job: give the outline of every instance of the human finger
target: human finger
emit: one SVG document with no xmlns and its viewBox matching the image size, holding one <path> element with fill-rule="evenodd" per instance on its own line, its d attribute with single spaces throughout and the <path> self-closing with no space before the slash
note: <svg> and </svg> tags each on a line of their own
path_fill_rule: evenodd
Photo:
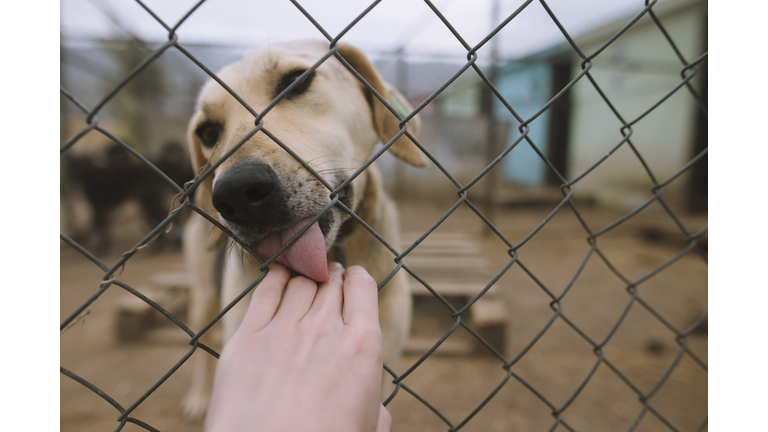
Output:
<svg viewBox="0 0 768 432">
<path fill-rule="evenodd" d="M 328 263 L 329 280 L 319 285 L 315 299 L 310 310 L 306 316 L 316 315 L 326 317 L 336 317 L 341 318 L 342 304 L 342 291 L 343 275 L 344 269 L 342 265 L 336 262 Z"/>
<path fill-rule="evenodd" d="M 313 280 L 304 276 L 295 276 L 289 280 L 281 303 L 275 316 L 273 321 L 297 321 L 304 317 L 310 309 L 317 292 L 317 283 Z"/>
<path fill-rule="evenodd" d="M 375 281 L 366 270 L 359 266 L 354 266 L 347 269 L 344 274 L 343 293 L 344 298 L 343 302 L 344 314 L 343 319 L 345 324 L 352 324 L 357 323 L 378 325 L 378 296 L 377 285 Z"/>
<path fill-rule="evenodd" d="M 392 427 L 392 420 L 391 415 L 385 407 L 381 403 L 380 406 L 377 426 L 376 428 L 376 432 L 390 432 Z"/>
<path fill-rule="evenodd" d="M 252 296 L 247 312 L 242 322 L 241 327 L 250 331 L 258 331 L 264 328 L 272 319 L 280 303 L 281 295 L 289 280 L 291 273 L 285 266 L 273 262 L 268 269 L 267 274 L 255 289 Z"/>
</svg>

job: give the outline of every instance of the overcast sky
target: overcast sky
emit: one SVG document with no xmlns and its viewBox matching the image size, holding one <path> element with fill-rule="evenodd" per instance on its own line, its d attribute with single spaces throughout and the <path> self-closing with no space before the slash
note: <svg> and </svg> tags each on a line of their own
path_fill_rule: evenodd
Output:
<svg viewBox="0 0 768 432">
<path fill-rule="evenodd" d="M 271 41 L 308 38 L 323 39 L 322 33 L 288 0 L 208 0 L 178 30 L 181 42 L 249 46 Z M 402 45 L 411 57 L 432 56 L 465 59 L 466 50 L 424 2 L 419 0 L 383 0 L 342 39 L 373 54 L 392 51 Z M 61 0 L 61 32 L 65 39 L 109 38 L 121 34 L 108 15 L 116 17 L 120 25 L 147 40 L 158 41 L 167 40 L 167 31 L 134 0 Z M 535 0 L 515 19 L 503 29 L 498 40 L 500 53 L 503 58 L 521 57 L 565 40 L 539 2 Z M 638 13 L 644 6 L 644 0 L 549 0 L 547 3 L 570 34 L 576 35 L 603 24 Z M 440 10 L 470 46 L 478 43 L 490 32 L 492 0 L 434 0 L 433 4 Z M 301 4 L 330 35 L 335 36 L 371 3 L 367 0 L 302 0 Z M 145 4 L 170 26 L 174 25 L 198 0 L 144 0 Z M 523 4 L 523 0 L 501 1 L 498 24 Z"/>
</svg>

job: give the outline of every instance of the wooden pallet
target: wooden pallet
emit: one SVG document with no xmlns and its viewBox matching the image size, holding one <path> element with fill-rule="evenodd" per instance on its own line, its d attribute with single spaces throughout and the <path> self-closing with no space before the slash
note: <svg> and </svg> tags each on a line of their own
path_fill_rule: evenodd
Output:
<svg viewBox="0 0 768 432">
<path fill-rule="evenodd" d="M 459 298 L 460 305 L 464 305 L 482 291 L 493 278 L 488 262 L 483 255 L 481 246 L 474 236 L 464 233 L 435 233 L 430 235 L 404 258 L 405 265 L 416 274 L 441 296 Z M 494 347 L 502 353 L 506 342 L 505 333 L 508 317 L 507 310 L 500 293 L 501 287 L 497 282 L 479 299 L 469 309 L 469 326 Z M 480 342 L 475 340 L 471 343 L 453 343 L 439 349 L 454 355 L 489 352 Z M 430 348 L 436 341 L 411 338 L 406 348 L 406 352 L 424 352 Z M 409 280 L 411 291 L 414 297 L 434 297 L 433 293 L 409 274 Z M 420 237 L 422 233 L 403 233 L 402 244 L 404 249 L 408 247 Z M 450 337 L 445 343 L 451 342 Z"/>
<path fill-rule="evenodd" d="M 471 235 L 452 233 L 447 234 L 433 233 L 405 258 L 405 264 L 442 296 L 459 299 L 462 305 L 474 298 L 493 277 L 479 244 Z M 189 337 L 153 308 L 135 296 L 126 295 L 119 309 L 117 320 L 117 335 L 120 342 L 179 343 L 188 343 Z M 184 322 L 189 295 L 190 277 L 183 265 L 155 275 L 138 290 Z M 499 295 L 500 287 L 496 284 L 470 308 L 469 325 L 498 350 L 503 349 L 507 315 L 506 308 Z M 439 350 L 438 354 L 457 355 L 466 355 L 478 352 L 489 352 L 479 343 L 470 343 L 449 338 Z M 425 353 L 438 339 L 411 338 L 406 347 L 408 353 Z M 409 284 L 414 297 L 430 298 L 435 297 L 426 287 L 409 275 Z M 402 245 L 411 245 L 421 234 L 404 233 Z"/>
<path fill-rule="evenodd" d="M 180 329 L 158 311 L 138 297 L 127 293 L 122 299 L 118 310 L 116 326 L 117 337 L 120 342 L 166 343 L 187 343 L 190 338 L 185 332 Z M 182 322 L 186 320 L 189 295 L 190 276 L 183 265 L 169 269 L 164 272 L 153 275 L 148 282 L 137 290 L 160 306 Z"/>
</svg>

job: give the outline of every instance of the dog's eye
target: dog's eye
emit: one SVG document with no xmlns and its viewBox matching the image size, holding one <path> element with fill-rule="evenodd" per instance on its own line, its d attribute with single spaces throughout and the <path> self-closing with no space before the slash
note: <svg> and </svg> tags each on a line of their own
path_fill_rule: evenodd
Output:
<svg viewBox="0 0 768 432">
<path fill-rule="evenodd" d="M 207 147 L 213 147 L 216 143 L 218 141 L 221 127 L 219 125 L 212 123 L 204 123 L 198 127 L 195 132 L 200 139 L 203 145 Z"/>
<path fill-rule="evenodd" d="M 296 70 L 284 75 L 281 80 L 276 89 L 276 96 L 281 93 L 292 84 L 299 79 L 306 70 Z M 286 95 L 286 97 L 291 98 L 300 95 L 308 89 L 315 75 L 314 71 L 313 71 Z"/>
</svg>

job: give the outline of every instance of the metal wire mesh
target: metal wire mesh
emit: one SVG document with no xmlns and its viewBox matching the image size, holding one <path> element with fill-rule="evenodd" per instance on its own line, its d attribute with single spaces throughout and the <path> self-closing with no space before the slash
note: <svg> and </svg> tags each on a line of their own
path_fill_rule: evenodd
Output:
<svg viewBox="0 0 768 432">
<path fill-rule="evenodd" d="M 544 0 L 538 1 L 581 60 L 581 71 L 551 99 L 530 117 L 522 117 L 506 99 L 478 63 L 480 50 L 534 1 L 528 0 L 476 45 L 470 45 L 431 1 L 425 0 L 426 4 L 466 50 L 466 63 L 449 79 L 410 113 L 402 116 L 337 53 L 338 45 L 350 29 L 380 3 L 375 1 L 337 35 L 330 34 L 296 1 L 291 2 L 328 39 L 328 51 L 304 76 L 331 57 L 338 59 L 394 115 L 400 119 L 400 131 L 342 184 L 334 188 L 275 135 L 264 127 L 263 118 L 293 87 L 285 90 L 260 113 L 251 107 L 211 70 L 184 47 L 184 42 L 176 32 L 204 1 L 197 4 L 175 24 L 167 24 L 141 2 L 137 1 L 168 33 L 168 41 L 160 45 L 93 106 L 86 106 L 64 87 L 60 93 L 80 109 L 86 125 L 61 145 L 61 155 L 65 154 L 88 133 L 100 133 L 148 166 L 177 192 L 176 205 L 166 218 L 114 263 L 105 263 L 64 233 L 60 240 L 87 258 L 103 272 L 102 281 L 89 298 L 68 314 L 61 324 L 62 331 L 75 322 L 106 292 L 119 287 L 147 303 L 189 336 L 190 350 L 159 380 L 127 408 L 89 382 L 88 376 L 79 376 L 61 366 L 61 373 L 88 388 L 116 409 L 117 431 L 129 423 L 154 431 L 154 427 L 134 416 L 134 411 L 200 348 L 218 358 L 217 352 L 199 341 L 200 337 L 259 283 L 261 276 L 199 332 L 194 331 L 150 298 L 119 279 L 120 271 L 136 253 L 159 235 L 186 209 L 196 212 L 230 236 L 267 267 L 277 257 L 259 257 L 227 229 L 191 201 L 192 192 L 227 158 L 257 133 L 264 133 L 294 158 L 330 190 L 332 202 L 312 220 L 317 222 L 333 205 L 345 211 L 389 249 L 396 267 L 391 276 L 400 271 L 407 272 L 433 294 L 450 313 L 455 323 L 437 342 L 406 371 L 399 373 L 388 365 L 383 368 L 391 375 L 396 388 L 384 405 L 407 392 L 432 411 L 450 431 L 460 430 L 476 416 L 483 415 L 483 409 L 511 379 L 517 381 L 544 404 L 554 417 L 551 429 L 576 430 L 564 417 L 601 366 L 606 367 L 634 393 L 639 402 L 639 412 L 629 430 L 635 430 L 646 416 L 653 416 L 668 430 L 679 430 L 654 405 L 654 397 L 665 385 L 684 357 L 691 358 L 705 374 L 708 365 L 689 348 L 689 336 L 707 322 L 706 312 L 687 328 L 679 328 L 643 299 L 643 284 L 689 254 L 694 254 L 706 263 L 708 257 L 700 245 L 708 230 L 691 231 L 665 199 L 664 188 L 689 171 L 708 154 L 706 147 L 669 178 L 658 179 L 643 155 L 643 149 L 633 143 L 633 127 L 676 93 L 687 92 L 706 116 L 706 102 L 691 84 L 699 67 L 707 61 L 706 53 L 693 60 L 684 57 L 654 11 L 655 1 L 646 0 L 644 9 L 598 49 L 590 53 L 583 52 Z M 226 154 L 182 188 L 141 154 L 100 124 L 98 114 L 124 87 L 168 50 L 176 50 L 186 56 L 228 92 L 253 115 L 254 127 Z M 457 197 L 451 208 L 417 239 L 402 250 L 396 250 L 339 199 L 338 193 L 382 155 L 402 135 L 408 136 L 454 186 Z M 502 150 L 492 162 L 469 182 L 461 183 L 408 131 L 408 122 L 469 69 L 475 72 L 495 97 L 518 122 L 519 138 Z M 457 309 L 406 263 L 408 256 L 462 205 L 468 207 L 507 248 L 507 264 L 464 306 Z M 666 95 L 634 118 L 627 119 L 601 88 L 602 83 L 590 73 L 595 59 L 645 15 L 650 17 L 679 60 L 680 80 Z M 562 189 L 562 201 L 519 242 L 515 243 L 504 236 L 482 209 L 470 200 L 468 192 L 518 145 L 530 146 L 558 179 Z M 571 176 L 559 172 L 530 136 L 531 123 L 567 94 L 576 83 L 588 81 L 621 125 L 615 146 L 584 171 Z M 449 420 L 451 413 L 443 412 L 403 381 L 424 362 L 460 327 L 469 332 L 497 359 L 505 377 L 468 415 L 456 421 Z M 550 299 L 552 313 L 544 327 L 511 359 L 488 342 L 467 322 L 466 316 L 476 302 L 513 267 L 521 269 Z M 633 210 L 606 226 L 596 229 L 587 220 L 573 198 L 580 182 L 620 149 L 629 149 L 643 168 L 652 185 L 652 196 Z M 557 404 L 516 372 L 516 365 L 557 322 L 564 323 L 589 344 L 595 356 L 594 365 L 565 403 Z M 654 270 L 638 278 L 629 277 L 612 264 L 611 255 L 601 247 L 601 239 L 615 228 L 625 223 L 653 203 L 658 203 L 687 240 L 687 245 L 672 258 Z M 644 391 L 606 355 L 605 349 L 632 308 L 643 308 L 667 329 L 679 347 L 674 359 L 649 391 Z M 586 234 L 589 250 L 568 284 L 561 290 L 548 286 L 524 264 L 521 249 L 566 207 L 574 213 Z M 628 303 L 604 340 L 594 340 L 570 319 L 564 310 L 571 287 L 576 283 L 589 260 L 601 260 L 625 286 Z M 707 429 L 707 420 L 703 419 L 698 431 Z M 302 235 L 300 231 L 281 251 Z"/>
</svg>

